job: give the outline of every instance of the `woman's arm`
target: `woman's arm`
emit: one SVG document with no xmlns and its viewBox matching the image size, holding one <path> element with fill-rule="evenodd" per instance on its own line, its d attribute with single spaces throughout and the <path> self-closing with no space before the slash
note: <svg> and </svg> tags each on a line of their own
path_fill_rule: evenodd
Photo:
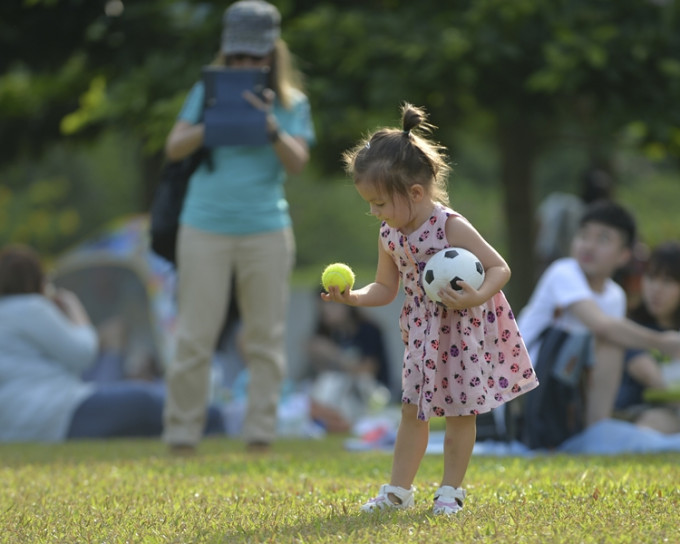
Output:
<svg viewBox="0 0 680 544">
<path fill-rule="evenodd" d="M 275 98 L 274 92 L 270 89 L 265 89 L 261 98 L 249 91 L 244 91 L 244 98 L 256 108 L 266 113 L 267 132 L 269 136 L 275 151 L 284 168 L 288 174 L 300 174 L 308 162 L 310 157 L 307 143 L 302 137 L 295 137 L 281 130 L 275 117 L 272 112 Z"/>
<path fill-rule="evenodd" d="M 204 139 L 204 123 L 193 124 L 181 120 L 176 122 L 166 140 L 165 149 L 166 157 L 171 161 L 178 161 L 188 156 L 202 146 Z"/>
<path fill-rule="evenodd" d="M 86 369 L 94 362 L 98 348 L 98 340 L 95 328 L 89 323 L 89 319 L 84 311 L 69 309 L 67 314 L 55 303 L 46 297 L 38 297 L 30 311 L 31 323 L 25 334 L 26 341 L 31 343 L 51 360 L 72 372 L 79 373 Z"/>
<path fill-rule="evenodd" d="M 307 142 L 302 138 L 298 137 L 294 137 L 280 130 L 275 120 L 270 125 L 277 128 L 269 129 L 269 135 L 276 134 L 275 139 L 272 144 L 276 153 L 284 168 L 288 174 L 300 174 L 308 162 L 310 157 Z"/>
<path fill-rule="evenodd" d="M 313 368 L 318 372 L 326 370 L 346 370 L 349 361 L 346 351 L 341 348 L 338 344 L 326 336 L 320 335 L 315 335 L 310 339 L 307 350 L 310 362 Z"/>
<path fill-rule="evenodd" d="M 81 302 L 73 292 L 63 289 L 55 289 L 52 296 L 50 297 L 67 318 L 77 325 L 91 325 L 90 318 Z"/>
</svg>

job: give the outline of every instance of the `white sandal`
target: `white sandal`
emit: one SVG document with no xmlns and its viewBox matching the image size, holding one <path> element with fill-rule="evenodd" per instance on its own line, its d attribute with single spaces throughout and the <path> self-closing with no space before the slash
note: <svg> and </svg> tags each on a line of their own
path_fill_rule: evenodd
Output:
<svg viewBox="0 0 680 544">
<path fill-rule="evenodd" d="M 466 491 L 462 488 L 454 488 L 450 486 L 442 486 L 435 492 L 434 501 L 433 513 L 437 515 L 443 514 L 448 515 L 454 514 L 463 509 L 463 502 L 466 496 Z"/>
<path fill-rule="evenodd" d="M 380 488 L 379 494 L 360 507 L 362 511 L 369 512 L 391 508 L 404 509 L 413 506 L 414 502 L 414 488 L 407 489 L 397 486 L 383 484 Z M 390 494 L 395 496 L 400 502 L 393 502 L 389 497 Z"/>
</svg>

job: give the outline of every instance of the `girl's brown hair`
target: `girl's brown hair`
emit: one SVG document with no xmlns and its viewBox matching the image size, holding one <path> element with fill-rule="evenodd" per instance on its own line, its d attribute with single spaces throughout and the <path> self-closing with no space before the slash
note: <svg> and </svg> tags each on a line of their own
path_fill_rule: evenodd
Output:
<svg viewBox="0 0 680 544">
<path fill-rule="evenodd" d="M 42 293 L 44 284 L 44 275 L 43 268 L 38 255 L 33 249 L 22 245 L 9 245 L 0 251 L 0 297 L 8 295 Z"/>
<path fill-rule="evenodd" d="M 434 127 L 428 123 L 425 110 L 405 102 L 402 106 L 402 128 L 382 128 L 365 138 L 353 148 L 343 154 L 343 161 L 346 173 L 353 177 L 356 184 L 367 179 L 377 185 L 379 189 L 392 198 L 395 194 L 407 198 L 411 186 L 417 184 L 422 185 L 434 200 L 448 206 L 447 179 L 450 169 L 445 150 L 442 146 L 427 137 Z"/>
</svg>

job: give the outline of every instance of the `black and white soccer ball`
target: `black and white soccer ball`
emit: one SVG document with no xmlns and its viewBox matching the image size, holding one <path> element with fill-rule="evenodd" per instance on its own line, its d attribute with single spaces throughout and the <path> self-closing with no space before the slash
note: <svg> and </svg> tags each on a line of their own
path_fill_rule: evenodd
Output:
<svg viewBox="0 0 680 544">
<path fill-rule="evenodd" d="M 432 301 L 440 302 L 439 291 L 449 284 L 455 290 L 463 289 L 456 283 L 460 280 L 465 281 L 477 290 L 483 284 L 485 272 L 481 262 L 472 252 L 463 248 L 451 247 L 441 250 L 430 258 L 425 267 L 422 274 L 422 284 L 427 295 Z"/>
</svg>

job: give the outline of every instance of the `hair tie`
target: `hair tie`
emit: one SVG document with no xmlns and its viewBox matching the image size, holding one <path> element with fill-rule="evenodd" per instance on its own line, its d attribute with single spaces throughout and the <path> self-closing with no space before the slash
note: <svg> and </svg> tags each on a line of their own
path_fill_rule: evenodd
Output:
<svg viewBox="0 0 680 544">
<path fill-rule="evenodd" d="M 365 145 L 366 150 L 367 149 L 370 149 L 370 141 L 367 141 Z"/>
<path fill-rule="evenodd" d="M 410 135 L 410 129 L 408 130 L 404 130 L 402 131 L 402 135 L 408 138 Z"/>
</svg>

